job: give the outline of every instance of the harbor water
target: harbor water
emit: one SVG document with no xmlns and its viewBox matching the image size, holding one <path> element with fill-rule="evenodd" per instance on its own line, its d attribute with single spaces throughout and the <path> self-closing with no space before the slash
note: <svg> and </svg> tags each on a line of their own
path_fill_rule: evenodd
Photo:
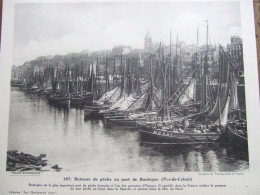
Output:
<svg viewBox="0 0 260 195">
<path fill-rule="evenodd" d="M 149 172 L 153 171 L 180 172 L 192 171 L 190 172 L 217 171 L 223 172 L 248 171 L 249 167 L 248 153 L 242 151 L 232 150 L 228 145 L 222 146 L 218 144 L 208 145 L 185 146 L 179 147 L 142 144 L 138 130 L 129 130 L 118 127 L 106 127 L 101 120 L 84 121 L 84 110 L 81 108 L 58 108 L 48 105 L 47 98 L 32 94 L 28 94 L 12 87 L 10 97 L 9 127 L 8 136 L 8 150 L 16 150 L 34 155 L 46 154 L 47 158 L 49 164 L 58 164 L 62 171 L 84 171 L 88 172 L 92 171 L 105 172 Z"/>
</svg>

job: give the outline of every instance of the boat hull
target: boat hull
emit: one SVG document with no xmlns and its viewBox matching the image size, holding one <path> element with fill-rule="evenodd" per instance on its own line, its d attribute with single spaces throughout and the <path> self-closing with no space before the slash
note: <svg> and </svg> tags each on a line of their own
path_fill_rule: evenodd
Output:
<svg viewBox="0 0 260 195">
<path fill-rule="evenodd" d="M 128 129 L 139 129 L 139 127 L 137 125 L 136 120 L 131 119 L 127 118 L 122 118 L 124 119 L 118 118 L 111 118 L 110 120 L 110 124 L 113 125 L 114 125 L 127 128 Z"/>
<path fill-rule="evenodd" d="M 177 133 L 172 131 L 162 130 L 160 129 L 150 128 L 144 125 L 143 124 L 140 128 L 141 139 L 143 143 L 158 144 L 167 144 L 182 145 L 201 144 L 205 144 L 216 143 L 219 139 L 220 135 L 216 133 Z"/>
<path fill-rule="evenodd" d="M 124 119 L 125 117 L 125 115 L 106 115 L 106 113 L 103 117 L 103 121 L 105 125 L 107 125 L 111 124 L 111 119 Z"/>
<path fill-rule="evenodd" d="M 84 109 L 84 119 L 101 119 L 103 118 L 103 114 L 99 113 L 99 108 L 97 107 L 89 106 L 85 106 Z"/>
<path fill-rule="evenodd" d="M 70 105 L 70 99 L 68 98 L 48 98 L 48 102 L 51 104 L 61 106 L 65 106 Z"/>
<path fill-rule="evenodd" d="M 248 140 L 247 138 L 243 136 L 238 134 L 232 126 L 228 125 L 227 124 L 227 128 L 229 141 L 232 147 L 242 149 L 246 149 L 247 151 L 248 145 Z"/>
<path fill-rule="evenodd" d="M 85 98 L 71 98 L 70 103 L 72 105 L 80 105 L 84 104 L 85 100 Z"/>
</svg>

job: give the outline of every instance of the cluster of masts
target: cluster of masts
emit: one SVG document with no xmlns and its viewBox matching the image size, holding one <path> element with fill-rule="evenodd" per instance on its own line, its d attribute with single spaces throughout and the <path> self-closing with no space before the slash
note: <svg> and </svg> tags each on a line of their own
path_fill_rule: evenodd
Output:
<svg viewBox="0 0 260 195">
<path fill-rule="evenodd" d="M 28 82 L 25 89 L 29 93 L 34 93 L 46 95 L 49 103 L 56 106 L 80 105 L 84 105 L 84 111 L 85 119 L 102 119 L 106 125 L 114 124 L 132 128 L 139 128 L 143 138 L 153 142 L 181 144 L 208 143 L 218 140 L 222 131 L 228 124 L 228 117 L 231 108 L 239 110 L 236 88 L 237 80 L 237 73 L 228 55 L 220 45 L 219 52 L 219 71 L 218 84 L 214 85 L 211 80 L 211 73 L 209 72 L 207 50 L 202 64 L 197 64 L 197 52 L 195 55 L 194 63 L 190 65 L 190 69 L 182 79 L 180 75 L 177 75 L 176 68 L 177 59 L 172 60 L 171 47 L 169 56 L 164 56 L 164 48 L 160 45 L 158 49 L 157 55 L 151 55 L 147 60 L 149 63 L 146 75 L 141 73 L 141 67 L 137 65 L 134 67 L 134 60 L 129 57 L 124 57 L 121 55 L 119 68 L 114 65 L 112 74 L 109 74 L 108 67 L 108 55 L 106 58 L 103 77 L 100 76 L 99 61 L 97 57 L 95 65 L 92 59 L 88 67 L 88 71 L 87 76 L 83 74 L 84 64 L 76 66 L 72 72 L 68 63 L 63 71 L 59 70 L 59 67 L 47 67 L 42 75 L 37 72 L 27 78 Z M 233 119 L 241 120 L 241 114 L 233 115 Z M 176 82 L 178 77 L 183 82 Z"/>
</svg>

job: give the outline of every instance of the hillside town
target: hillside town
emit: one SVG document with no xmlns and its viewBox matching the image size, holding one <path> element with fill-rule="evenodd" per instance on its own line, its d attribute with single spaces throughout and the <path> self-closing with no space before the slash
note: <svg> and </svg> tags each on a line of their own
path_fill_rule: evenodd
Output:
<svg viewBox="0 0 260 195">
<path fill-rule="evenodd" d="M 144 48 L 133 48 L 130 46 L 122 45 L 114 46 L 111 50 L 89 51 L 85 50 L 78 53 L 69 53 L 65 55 L 41 56 L 33 60 L 24 62 L 22 65 L 13 65 L 11 77 L 12 82 L 20 83 L 24 81 L 29 74 L 43 74 L 48 67 L 57 68 L 60 70 L 65 70 L 66 64 L 69 64 L 71 71 L 74 72 L 77 66 L 82 66 L 83 75 L 87 76 L 90 64 L 93 63 L 95 67 L 98 60 L 98 73 L 100 77 L 105 77 L 105 64 L 108 63 L 107 67 L 109 75 L 116 74 L 115 71 L 120 72 L 120 64 L 125 62 L 127 58 L 131 58 L 133 71 L 138 67 L 141 76 L 145 76 L 149 69 L 149 60 L 151 56 L 155 57 L 158 56 L 158 49 L 163 47 L 165 57 L 168 62 L 170 57 L 176 70 L 176 80 L 180 80 L 191 73 L 192 68 L 195 66 L 195 59 L 198 65 L 203 63 L 203 58 L 207 49 L 209 71 L 210 71 L 215 83 L 217 82 L 219 50 L 219 46 L 217 45 L 209 44 L 208 46 L 204 45 L 198 47 L 194 44 L 189 44 L 184 41 L 178 41 L 178 36 L 175 43 L 170 44 L 158 42 L 153 42 L 151 34 L 147 32 L 144 37 Z M 238 72 L 239 76 L 243 76 L 243 46 L 242 39 L 237 36 L 232 36 L 229 43 L 225 46 L 225 50 L 229 52 L 231 60 Z M 152 66 L 155 71 L 156 68 L 156 63 L 153 63 Z"/>
</svg>

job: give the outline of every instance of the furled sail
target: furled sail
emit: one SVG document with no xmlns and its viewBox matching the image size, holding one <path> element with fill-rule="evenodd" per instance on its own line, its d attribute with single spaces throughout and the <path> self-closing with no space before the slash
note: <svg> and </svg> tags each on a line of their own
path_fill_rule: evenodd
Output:
<svg viewBox="0 0 260 195">
<path fill-rule="evenodd" d="M 228 109 L 230 100 L 230 96 L 228 96 L 228 97 L 225 104 L 223 105 L 225 105 L 217 120 L 213 123 L 218 124 L 219 124 L 223 126 L 225 126 L 227 123 L 228 113 Z"/>
<path fill-rule="evenodd" d="M 238 99 L 237 90 L 237 84 L 236 77 L 235 73 L 232 72 L 230 75 L 230 91 L 231 95 L 230 99 L 230 103 L 229 107 L 235 109 L 239 109 Z"/>
<path fill-rule="evenodd" d="M 121 87 L 117 87 L 115 91 L 112 95 L 107 101 L 107 103 L 112 104 L 110 103 L 115 103 L 120 97 L 121 91 Z"/>
<path fill-rule="evenodd" d="M 218 92 L 215 105 L 214 106 L 212 110 L 209 114 L 208 116 L 210 120 L 223 126 L 227 125 L 227 120 L 228 108 L 230 100 L 230 90 L 232 83 L 230 77 L 230 63 L 226 55 L 223 50 L 220 50 L 219 70 L 219 77 Z"/>
<path fill-rule="evenodd" d="M 134 111 L 138 110 L 140 111 L 144 111 L 149 97 L 149 92 L 147 91 L 141 95 L 133 104 L 129 106 L 130 107 L 126 109 L 129 111 Z"/>
<path fill-rule="evenodd" d="M 118 88 L 120 87 L 116 87 L 104 93 L 103 94 L 100 99 L 99 99 L 95 102 L 100 105 L 102 105 L 104 102 L 109 101 L 110 98 L 114 95 L 117 90 L 118 92 Z"/>
<path fill-rule="evenodd" d="M 109 108 L 109 111 L 117 110 L 120 111 L 126 111 L 128 107 L 132 104 L 133 104 L 134 101 L 136 101 L 136 98 L 133 97 L 131 93 L 129 96 L 126 94 L 124 94 L 118 101 Z"/>
<path fill-rule="evenodd" d="M 194 99 L 195 85 L 195 78 L 191 78 L 191 80 L 189 82 L 188 86 L 179 98 L 179 104 L 181 105 L 186 103 Z"/>
</svg>

